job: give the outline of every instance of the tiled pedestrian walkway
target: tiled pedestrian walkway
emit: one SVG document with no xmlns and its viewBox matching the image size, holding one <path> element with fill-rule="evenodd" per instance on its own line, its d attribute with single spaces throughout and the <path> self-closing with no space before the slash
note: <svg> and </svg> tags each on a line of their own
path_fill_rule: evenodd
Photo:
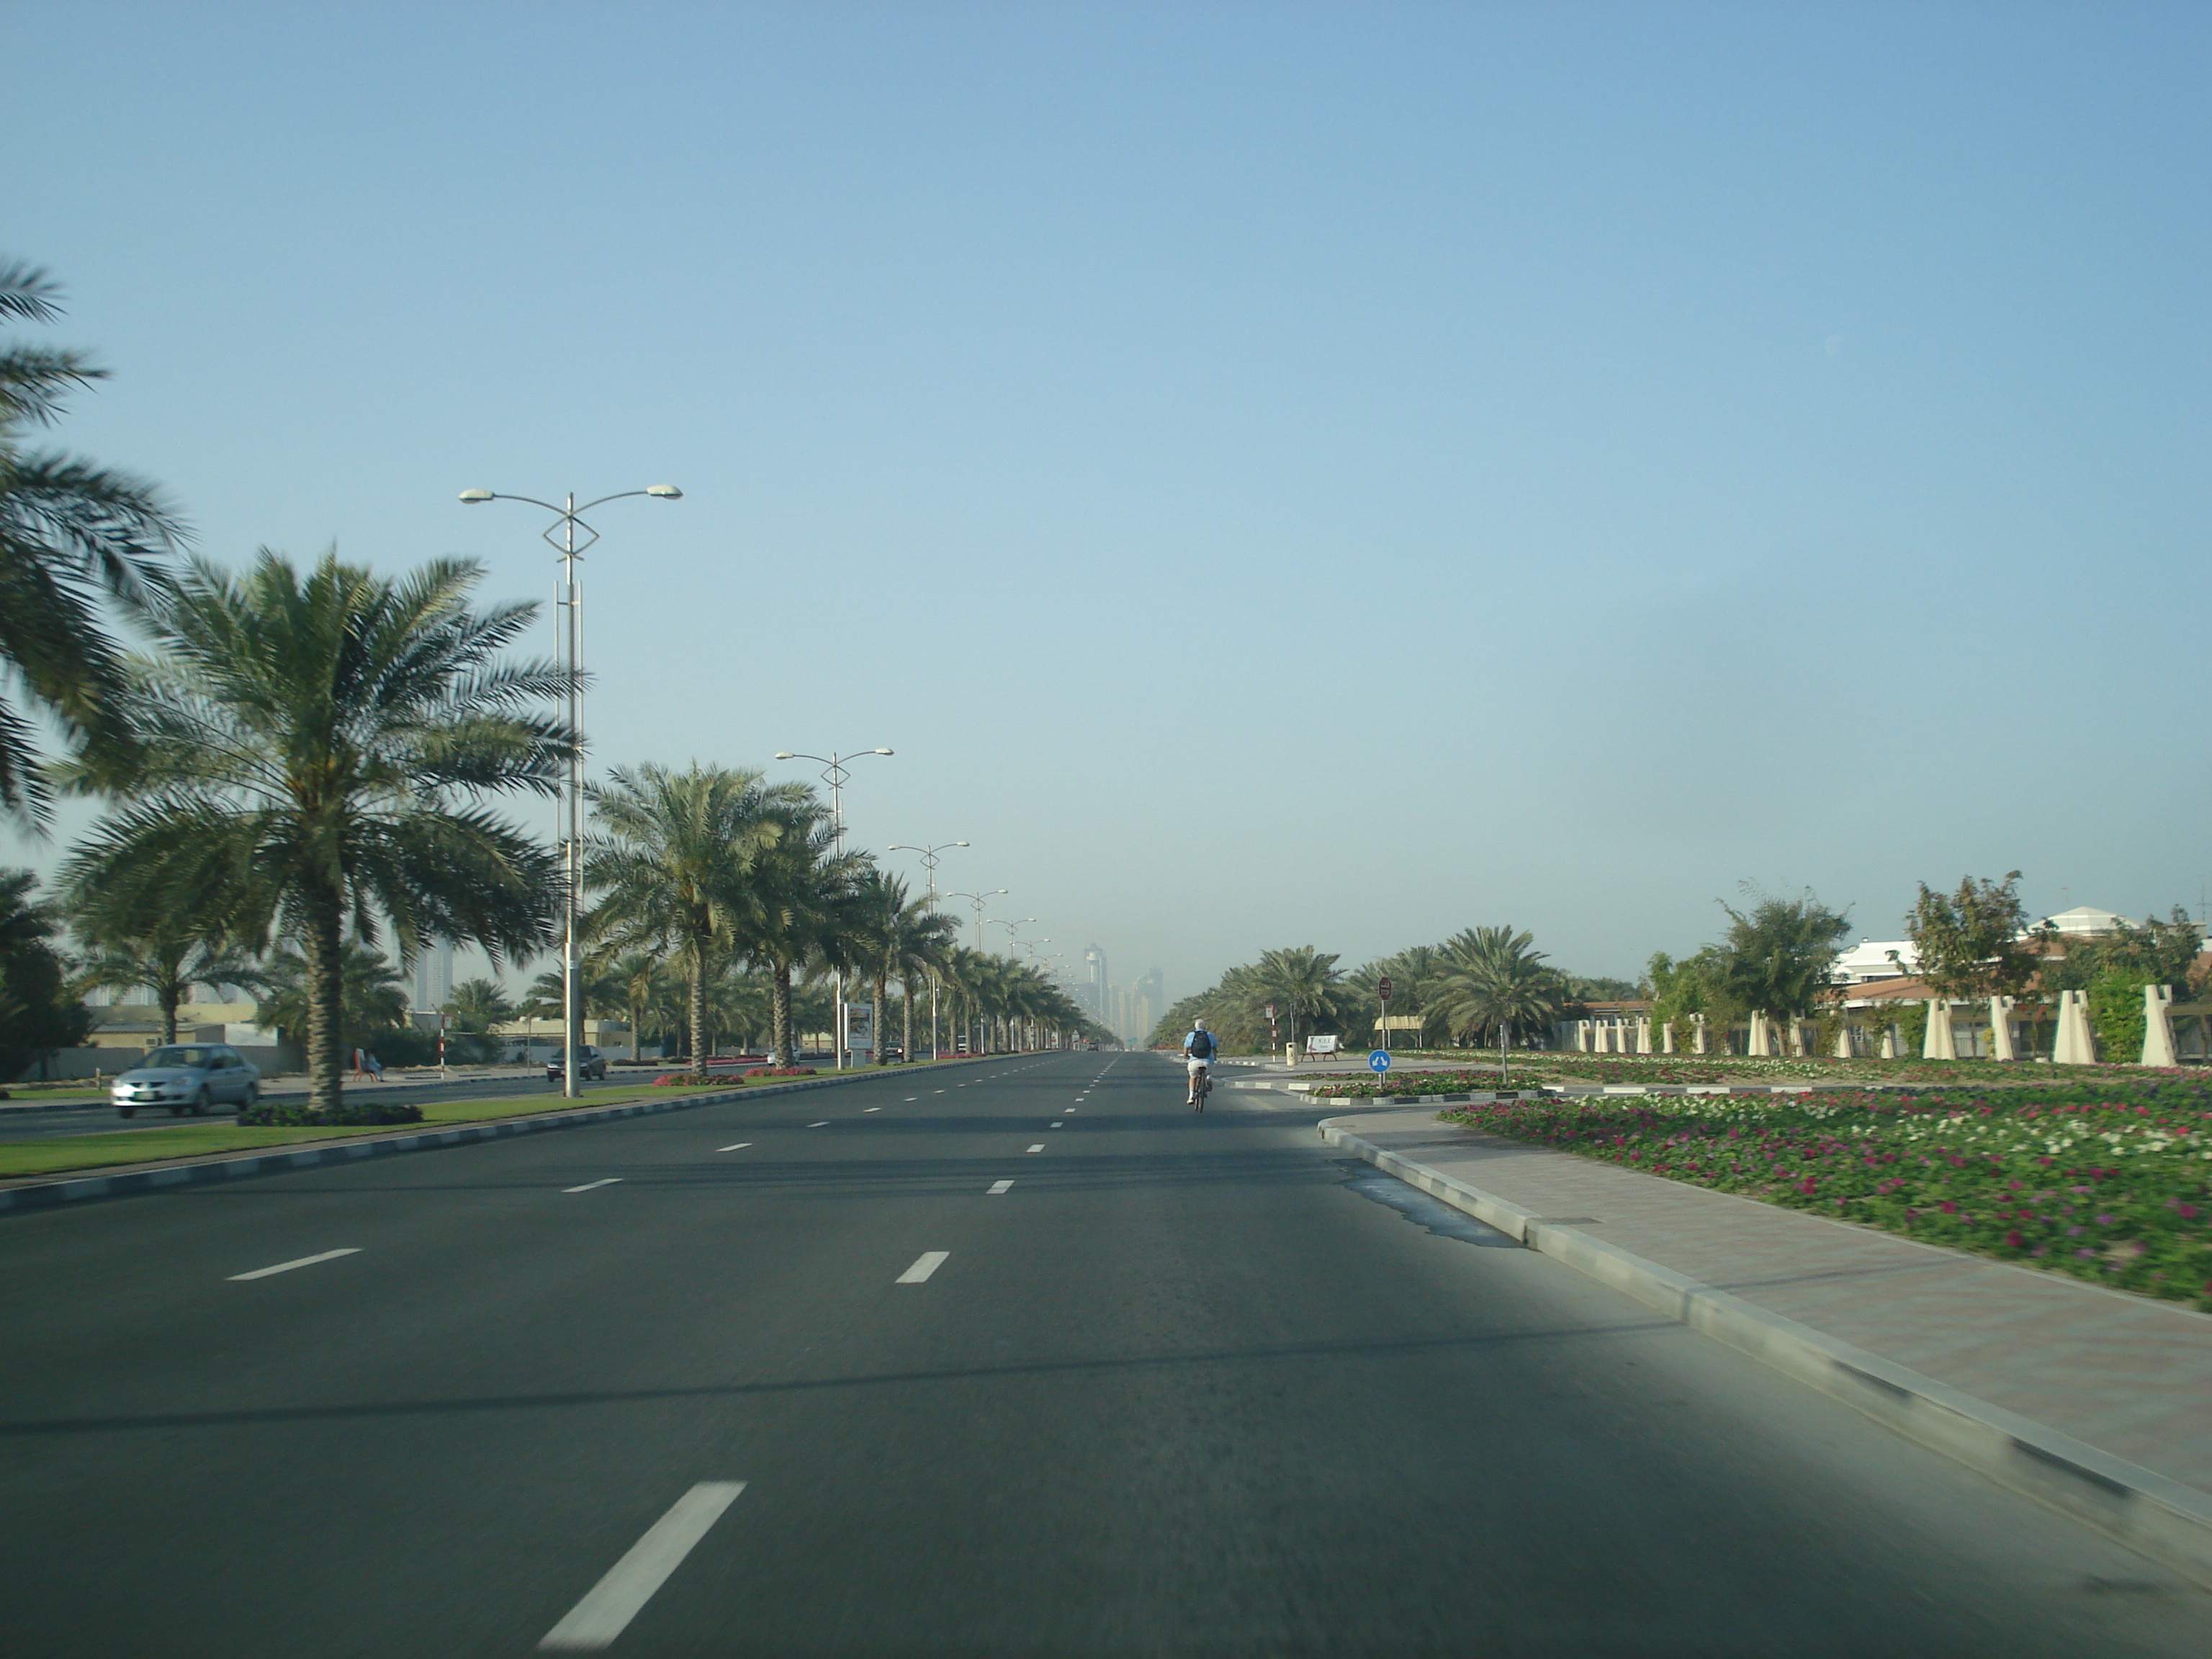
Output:
<svg viewBox="0 0 2212 1659">
<path fill-rule="evenodd" d="M 1335 1120 L 1350 1133 L 1520 1207 L 1584 1229 L 1590 1236 L 2201 1491 L 2212 1492 L 2212 1316 L 1513 1141 L 1438 1122 L 1431 1107 L 1363 1113 Z"/>
</svg>

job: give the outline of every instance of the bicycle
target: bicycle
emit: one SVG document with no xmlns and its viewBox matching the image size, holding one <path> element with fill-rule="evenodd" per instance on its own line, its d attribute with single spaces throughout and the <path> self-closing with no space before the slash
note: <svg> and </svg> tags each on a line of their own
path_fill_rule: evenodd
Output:
<svg viewBox="0 0 2212 1659">
<path fill-rule="evenodd" d="M 1191 1100 L 1193 1110 L 1201 1113 L 1205 1110 L 1206 1099 L 1211 1090 L 1211 1079 L 1210 1066 L 1201 1066 L 1193 1076 L 1191 1081 Z"/>
</svg>

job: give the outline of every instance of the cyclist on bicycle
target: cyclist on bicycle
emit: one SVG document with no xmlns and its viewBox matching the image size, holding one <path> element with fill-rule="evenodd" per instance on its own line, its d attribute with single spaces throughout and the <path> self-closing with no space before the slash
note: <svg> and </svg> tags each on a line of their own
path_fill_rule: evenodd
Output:
<svg viewBox="0 0 2212 1659">
<path fill-rule="evenodd" d="M 1210 1088 L 1210 1067 L 1218 1054 L 1218 1043 L 1203 1018 L 1196 1018 L 1191 1031 L 1186 1035 L 1183 1045 L 1189 1085 L 1189 1103 L 1194 1110 L 1202 1111 L 1205 1094 Z"/>
</svg>

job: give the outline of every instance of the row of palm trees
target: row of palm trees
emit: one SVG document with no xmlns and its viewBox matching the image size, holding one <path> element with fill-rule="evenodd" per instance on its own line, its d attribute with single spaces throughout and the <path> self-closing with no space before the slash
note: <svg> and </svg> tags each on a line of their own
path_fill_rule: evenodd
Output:
<svg viewBox="0 0 2212 1659">
<path fill-rule="evenodd" d="M 1266 951 L 1256 962 L 1230 969 L 1216 985 L 1170 1007 L 1153 1035 L 1154 1044 L 1176 1045 L 1196 1018 L 1205 1018 L 1227 1048 L 1252 1049 L 1278 1040 L 1293 1043 L 1315 1032 L 1358 1032 L 1381 1009 L 1380 981 L 1390 978 L 1392 1013 L 1420 1016 L 1431 1040 L 1506 1046 L 1545 1034 L 1583 987 L 1550 966 L 1528 933 L 1502 926 L 1468 928 L 1435 945 L 1420 945 L 1345 974 L 1336 955 L 1304 946 Z"/>
<path fill-rule="evenodd" d="M 0 352 L 0 654 L 29 707 L 0 702 L 0 810 L 37 833 L 58 793 L 99 799 L 107 810 L 61 870 L 59 904 L 119 980 L 151 958 L 168 1018 L 191 982 L 246 982 L 289 957 L 313 1111 L 337 1115 L 349 974 L 386 943 L 402 966 L 435 942 L 476 945 L 497 969 L 552 948 L 564 894 L 556 854 L 497 811 L 510 798 L 554 795 L 577 751 L 578 736 L 557 714 L 576 683 L 558 664 L 511 655 L 537 614 L 532 604 L 474 605 L 481 567 L 447 558 L 393 578 L 329 555 L 304 568 L 267 549 L 235 573 L 195 556 L 171 562 L 184 532 L 149 487 L 78 460 L 27 450 L 24 434 L 54 419 L 64 394 L 100 374 L 80 355 L 15 343 Z M 617 769 L 590 793 L 594 832 L 584 852 L 589 936 L 602 966 L 683 976 L 694 1062 L 712 1054 L 712 990 L 736 968 L 766 977 L 775 1053 L 792 1059 L 793 987 L 831 969 L 867 984 L 881 1018 L 887 988 L 933 975 L 957 1008 L 1010 1039 L 1085 1029 L 1080 1012 L 1032 969 L 957 951 L 950 927 L 863 854 L 839 854 L 824 804 L 806 786 L 769 783 L 758 773 L 696 765 Z M 0 267 L 0 320 L 51 320 L 56 292 L 41 271 Z M 146 645 L 127 653 L 100 629 L 100 605 L 117 607 Z M 31 711 L 60 728 L 69 752 L 39 765 Z"/>
</svg>

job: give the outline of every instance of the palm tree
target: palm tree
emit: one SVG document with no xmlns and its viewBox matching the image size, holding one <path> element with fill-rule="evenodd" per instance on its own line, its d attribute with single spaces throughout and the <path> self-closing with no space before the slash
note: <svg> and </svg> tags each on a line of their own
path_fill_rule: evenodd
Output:
<svg viewBox="0 0 2212 1659">
<path fill-rule="evenodd" d="M 348 941 L 339 948 L 340 1009 L 333 1036 L 340 1049 L 372 1045 L 377 1034 L 393 1030 L 408 1024 L 409 1000 L 403 978 L 383 952 Z M 317 964 L 299 951 L 282 948 L 270 956 L 259 974 L 261 993 L 256 1019 L 295 1041 L 315 1030 L 318 1012 L 315 1004 L 319 981 Z"/>
<path fill-rule="evenodd" d="M 828 807 L 805 785 L 787 785 L 775 811 L 781 832 L 752 868 L 742 928 L 742 949 L 748 957 L 772 975 L 773 1049 L 778 1063 L 791 1064 L 795 1057 L 791 1004 L 793 975 L 804 968 L 848 952 L 849 906 L 869 862 L 863 855 L 835 853 L 835 830 Z"/>
<path fill-rule="evenodd" d="M 181 541 L 182 527 L 149 484 L 75 457 L 21 447 L 27 429 L 50 425 L 61 413 L 64 395 L 106 376 L 78 351 L 15 343 L 0 351 L 0 663 L 12 670 L 31 703 L 56 720 L 74 742 L 118 745 L 127 742 L 126 672 L 121 656 L 98 624 L 100 599 L 141 600 L 163 580 L 156 558 Z M 34 829 L 47 820 L 50 791 L 36 769 L 33 728 L 27 714 L 0 695 L 0 806 Z M 58 289 L 42 270 L 21 263 L 0 264 L 0 320 L 46 322 L 59 316 Z"/>
<path fill-rule="evenodd" d="M 76 852 L 68 873 L 76 889 L 102 888 L 123 913 L 203 915 L 242 945 L 262 949 L 278 933 L 298 942 L 307 975 L 305 1039 L 312 1112 L 337 1114 L 345 943 L 373 944 L 388 924 L 404 963 L 428 941 L 477 944 L 495 962 L 546 946 L 561 881 L 553 854 L 487 809 L 485 796 L 554 793 L 574 746 L 568 727 L 533 711 L 571 687 L 572 675 L 544 663 L 503 663 L 501 653 L 532 624 L 535 605 L 508 603 L 478 614 L 466 605 L 482 571 L 472 561 L 437 560 L 398 580 L 325 556 L 305 573 L 266 549 L 241 577 L 195 560 L 176 586 L 144 593 L 136 609 L 157 651 L 137 672 L 129 710 L 145 742 L 125 756 L 88 754 L 60 772 L 68 787 L 130 799 Z"/>
<path fill-rule="evenodd" d="M 886 1064 L 885 1019 L 889 982 L 896 978 L 909 988 L 916 976 L 937 964 L 958 929 L 956 919 L 929 912 L 927 900 L 908 901 L 906 883 L 871 866 L 860 878 L 852 905 L 851 933 L 853 964 L 872 988 L 872 1027 L 877 1034 L 875 1063 Z M 903 1054 L 912 1054 L 912 997 L 907 995 Z"/>
<path fill-rule="evenodd" d="M 78 994 L 96 989 L 118 993 L 143 989 L 152 992 L 161 1015 L 162 1044 L 178 1042 L 178 1011 L 194 985 L 258 987 L 262 978 L 255 965 L 218 938 L 210 939 L 203 931 L 176 924 L 125 931 L 103 926 L 78 909 L 77 929 L 91 949 L 74 980 Z"/>
<path fill-rule="evenodd" d="M 1261 1006 L 1272 1000 L 1287 1014 L 1291 1039 L 1295 1042 L 1301 1022 L 1317 1022 L 1324 1013 L 1333 1018 L 1337 1014 L 1336 989 L 1343 976 L 1336 967 L 1338 954 L 1320 952 L 1310 945 L 1267 951 L 1253 967 L 1244 991 L 1247 1000 L 1256 998 Z"/>
<path fill-rule="evenodd" d="M 1533 935 L 1508 926 L 1464 930 L 1443 945 L 1443 969 L 1428 982 L 1427 1001 L 1453 1037 L 1496 1030 L 1501 1051 L 1501 1079 L 1507 1077 L 1505 1054 L 1516 1031 L 1556 1020 L 1565 1002 L 1565 990 L 1557 974 L 1545 965 L 1546 955 L 1533 949 Z"/>
<path fill-rule="evenodd" d="M 703 1069 L 713 1047 L 708 1040 L 708 986 L 750 935 L 760 907 L 763 866 L 792 835 L 793 818 L 813 797 L 803 784 L 766 785 L 762 772 L 699 766 L 678 773 L 653 763 L 611 771 L 607 783 L 589 792 L 599 837 L 586 850 L 584 883 L 600 896 L 586 920 L 586 933 L 612 952 L 648 951 L 683 970 L 689 983 L 689 1039 L 694 1070 Z"/>
<path fill-rule="evenodd" d="M 594 974 L 619 988 L 623 1012 L 630 1030 L 633 1058 L 638 1058 L 649 1009 L 659 1000 L 667 979 L 666 968 L 658 955 L 649 951 L 633 951 L 624 953 L 603 952 L 585 969 L 587 984 Z"/>
<path fill-rule="evenodd" d="M 497 981 L 474 977 L 454 987 L 450 999 L 440 1011 L 448 1018 L 447 1029 L 460 1038 L 459 1047 L 465 1054 L 480 1061 L 488 1053 L 495 1058 L 500 1051 L 495 1028 L 516 1018 L 518 1010 Z"/>
<path fill-rule="evenodd" d="M 919 983 L 924 977 L 939 975 L 947 963 L 958 933 L 957 920 L 928 910 L 927 899 L 903 907 L 884 956 L 888 971 L 900 981 L 902 1021 L 902 1054 L 909 1063 L 914 1056 L 915 1000 Z"/>
</svg>

